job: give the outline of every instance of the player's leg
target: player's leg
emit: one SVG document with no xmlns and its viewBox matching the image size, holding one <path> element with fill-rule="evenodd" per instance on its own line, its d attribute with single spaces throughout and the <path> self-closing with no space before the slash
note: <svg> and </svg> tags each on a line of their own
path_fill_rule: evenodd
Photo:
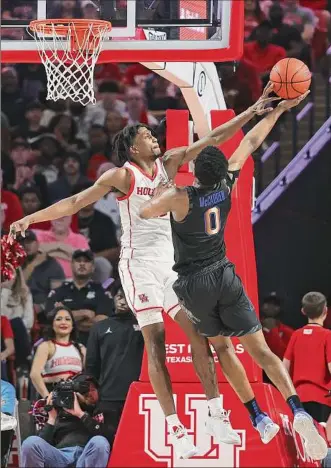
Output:
<svg viewBox="0 0 331 468">
<path fill-rule="evenodd" d="M 148 371 L 151 384 L 165 416 L 170 429 L 171 440 L 175 450 L 177 458 L 184 459 L 190 458 L 196 454 L 197 450 L 188 436 L 185 428 L 179 419 L 177 414 L 173 396 L 172 385 L 166 363 L 165 332 L 161 310 L 152 310 L 150 311 L 137 312 L 137 320 L 143 334 L 148 361 Z"/>
<path fill-rule="evenodd" d="M 290 377 L 282 362 L 269 348 L 264 338 L 261 328 L 262 328 L 251 302 L 248 298 L 245 292 L 240 278 L 235 274 L 234 267 L 230 262 L 223 270 L 222 287 L 220 296 L 219 313 L 228 335 L 237 336 L 243 345 L 244 349 L 249 353 L 254 360 L 266 373 L 270 379 L 282 394 L 286 400 L 294 415 L 294 419 L 293 428 L 304 438 L 307 454 L 314 459 L 324 459 L 328 450 L 325 441 L 319 434 L 310 416 L 306 413 L 296 392 Z M 259 415 L 253 423 L 258 430 Z"/>
<path fill-rule="evenodd" d="M 151 265 L 150 269 L 138 262 L 131 262 L 128 264 L 121 261 L 119 265 L 119 271 L 123 289 L 129 306 L 135 314 L 143 335 L 148 362 L 148 371 L 151 384 L 169 425 L 171 434 L 171 441 L 174 447 L 177 458 L 190 458 L 196 454 L 197 450 L 188 436 L 186 430 L 178 417 L 174 401 L 170 376 L 166 364 L 165 332 L 162 313 L 164 297 L 162 284 L 155 284 L 155 279 Z M 147 304 L 152 306 L 148 308 Z"/>
<path fill-rule="evenodd" d="M 173 395 L 170 377 L 166 364 L 165 332 L 162 314 L 159 310 L 151 310 L 148 314 L 145 312 L 138 313 L 137 319 L 144 339 L 148 362 L 148 373 L 153 389 L 163 411 L 165 417 L 176 414 L 176 410 Z M 153 320 L 159 320 L 159 322 L 147 324 Z"/>
<path fill-rule="evenodd" d="M 170 311 L 169 315 L 179 324 L 190 341 L 192 352 L 192 360 L 197 374 L 200 380 L 205 392 L 208 404 L 209 412 L 206 422 L 206 428 L 209 428 L 209 433 L 219 442 L 231 444 L 236 444 L 240 443 L 240 435 L 233 429 L 229 420 L 229 412 L 224 410 L 222 401 L 220 397 L 214 361 L 210 347 L 206 338 L 199 334 L 193 322 L 200 319 L 193 316 L 185 306 L 186 304 L 197 303 L 201 300 L 202 294 L 200 285 L 193 278 L 193 283 L 184 279 L 176 281 L 173 288 L 170 286 L 174 283 L 175 275 L 171 275 L 165 290 L 165 312 Z M 181 299 L 182 304 L 182 308 L 176 307 L 176 308 L 168 306 L 179 301 L 174 291 L 174 289 Z M 213 304 L 213 297 L 209 295 L 209 301 Z"/>
<path fill-rule="evenodd" d="M 246 372 L 241 362 L 236 355 L 231 339 L 223 336 L 208 337 L 217 355 L 224 375 L 238 396 L 241 401 L 247 409 L 254 424 L 258 417 L 258 424 L 255 425 L 259 432 L 263 443 L 267 444 L 274 438 L 280 429 L 278 425 L 274 423 L 268 415 L 262 411 L 256 400 L 253 390 L 248 380 Z"/>
<path fill-rule="evenodd" d="M 311 417 L 306 413 L 296 392 L 290 377 L 286 369 L 281 361 L 270 349 L 265 341 L 262 331 L 260 330 L 254 333 L 239 338 L 245 349 L 252 357 L 259 366 L 263 369 L 270 379 L 282 394 L 293 412 L 294 416 L 293 428 L 302 436 L 307 454 L 314 460 L 323 460 L 327 455 L 327 445 L 325 441 L 318 432 Z"/>
<path fill-rule="evenodd" d="M 220 397 L 214 360 L 210 347 L 206 338 L 197 333 L 196 329 L 183 310 L 180 308 L 174 317 L 174 319 L 182 329 L 186 335 L 191 345 L 192 360 L 194 367 L 203 387 L 207 400 L 211 403 L 215 398 L 218 402 Z"/>
</svg>

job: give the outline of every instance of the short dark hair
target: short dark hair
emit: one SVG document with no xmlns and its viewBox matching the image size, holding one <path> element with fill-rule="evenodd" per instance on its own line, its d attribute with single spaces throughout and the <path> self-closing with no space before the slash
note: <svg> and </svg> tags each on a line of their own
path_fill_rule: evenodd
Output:
<svg viewBox="0 0 331 468">
<path fill-rule="evenodd" d="M 150 130 L 154 136 L 155 132 L 147 125 L 140 123 L 133 125 L 129 125 L 125 127 L 119 132 L 117 134 L 114 139 L 113 144 L 116 156 L 120 165 L 123 166 L 126 162 L 131 160 L 130 155 L 130 148 L 134 145 L 134 140 L 138 133 L 140 128 L 146 128 Z"/>
<path fill-rule="evenodd" d="M 322 293 L 318 292 L 309 292 L 303 296 L 302 301 L 302 310 L 305 315 L 310 319 L 316 319 L 320 317 L 323 313 L 327 302 L 326 297 Z"/>
<path fill-rule="evenodd" d="M 82 163 L 80 155 L 77 152 L 71 151 L 64 153 L 63 161 L 63 165 L 67 159 L 72 159 L 76 160 L 81 166 Z"/>
<path fill-rule="evenodd" d="M 23 186 L 18 192 L 18 194 L 21 201 L 22 199 L 25 194 L 29 194 L 32 193 L 36 194 L 41 203 L 42 199 L 42 195 L 40 190 L 39 187 L 38 187 L 34 185 L 25 185 L 27 186 Z"/>
<path fill-rule="evenodd" d="M 195 162 L 195 175 L 198 180 L 202 185 L 207 187 L 211 187 L 220 182 L 225 178 L 228 170 L 228 162 L 223 153 L 217 147 L 213 146 L 206 146 L 199 154 Z"/>
<path fill-rule="evenodd" d="M 123 290 L 122 284 L 120 279 L 116 279 L 110 286 L 109 289 L 111 293 L 112 297 L 116 297 L 114 296 L 119 292 L 117 291 Z"/>
<path fill-rule="evenodd" d="M 265 20 L 261 22 L 256 28 L 256 30 L 266 29 L 271 30 L 273 29 L 272 23 L 268 20 Z"/>
</svg>

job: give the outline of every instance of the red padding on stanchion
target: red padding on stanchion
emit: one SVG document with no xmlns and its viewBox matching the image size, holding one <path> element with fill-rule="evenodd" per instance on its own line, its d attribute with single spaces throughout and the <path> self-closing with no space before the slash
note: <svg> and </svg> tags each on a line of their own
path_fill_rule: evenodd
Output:
<svg viewBox="0 0 331 468">
<path fill-rule="evenodd" d="M 126 402 L 109 461 L 108 467 L 130 467 L 134 468 L 148 467 L 169 468 L 181 466 L 190 467 L 254 467 L 296 467 L 304 468 L 321 466 L 319 462 L 314 462 L 305 455 L 302 441 L 293 429 L 293 415 L 281 395 L 274 387 L 260 383 L 253 384 L 253 389 L 259 404 L 281 428 L 279 434 L 267 445 L 263 444 L 258 433 L 252 426 L 248 414 L 229 384 L 222 385 L 220 391 L 225 409 L 231 409 L 231 420 L 233 427 L 242 436 L 240 445 L 219 444 L 205 432 L 204 427 L 208 411 L 207 402 L 199 384 L 173 384 L 179 418 L 186 426 L 198 449 L 198 455 L 192 459 L 181 461 L 175 460 L 165 420 L 150 384 L 144 383 L 133 383 L 128 394 Z"/>
<path fill-rule="evenodd" d="M 170 149 L 183 146 L 187 146 L 189 141 L 189 112 L 186 110 L 174 110 L 170 109 L 166 111 L 166 127 L 167 125 L 166 134 L 167 150 Z M 180 168 L 179 173 L 189 173 L 189 168 L 187 163 Z"/>
</svg>

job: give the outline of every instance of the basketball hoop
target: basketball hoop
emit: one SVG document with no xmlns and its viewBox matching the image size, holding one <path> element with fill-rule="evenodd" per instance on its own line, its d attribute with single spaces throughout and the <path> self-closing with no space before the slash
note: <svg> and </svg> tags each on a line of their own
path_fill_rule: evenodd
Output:
<svg viewBox="0 0 331 468">
<path fill-rule="evenodd" d="M 94 69 L 98 59 L 105 37 L 112 29 L 111 23 L 103 20 L 79 19 L 46 19 L 32 21 L 29 26 L 31 33 L 37 44 L 40 58 L 45 67 L 47 78 L 47 99 L 55 101 L 68 98 L 83 105 L 96 102 L 93 84 Z"/>
</svg>

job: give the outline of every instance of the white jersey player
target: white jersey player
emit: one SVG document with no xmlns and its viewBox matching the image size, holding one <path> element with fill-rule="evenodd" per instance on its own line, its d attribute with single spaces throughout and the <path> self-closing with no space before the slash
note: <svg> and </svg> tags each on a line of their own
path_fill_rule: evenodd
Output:
<svg viewBox="0 0 331 468">
<path fill-rule="evenodd" d="M 173 319 L 180 308 L 176 295 L 171 287 L 178 276 L 172 269 L 174 255 L 169 214 L 154 219 L 144 220 L 140 218 L 139 211 L 143 203 L 151 198 L 159 186 L 169 180 L 167 173 L 160 159 L 155 161 L 155 172 L 152 177 L 146 173 L 132 162 L 125 162 L 124 167 L 131 173 L 131 185 L 128 194 L 118 198 L 122 228 L 121 251 L 119 266 L 119 271 L 122 284 L 126 297 L 131 309 L 137 316 L 141 328 L 147 325 L 163 322 L 162 312 L 168 313 Z"/>
<path fill-rule="evenodd" d="M 206 423 L 206 431 L 220 442 L 235 444 L 240 442 L 239 436 L 232 428 L 228 418 L 228 412 L 223 409 L 216 381 L 214 361 L 207 340 L 199 335 L 185 313 L 181 310 L 172 287 L 177 275 L 172 270 L 174 260 L 170 224 L 168 215 L 149 220 L 142 220 L 139 216 L 139 209 L 143 203 L 155 194 L 161 184 L 174 178 L 180 166 L 196 158 L 202 149 L 210 145 L 219 145 L 231 137 L 256 114 L 260 115 L 268 111 L 264 106 L 274 98 L 267 98 L 267 91 L 255 105 L 234 119 L 210 132 L 206 137 L 188 147 L 178 148 L 166 152 L 161 162 L 159 145 L 149 128 L 142 124 L 125 127 L 117 136 L 115 143 L 118 157 L 123 167 L 109 170 L 98 179 L 93 186 L 75 195 L 13 223 L 10 230 L 10 237 L 15 237 L 18 232 L 24 232 L 31 224 L 73 214 L 104 196 L 111 190 L 115 191 L 119 202 L 123 235 L 121 240 L 122 248 L 119 269 L 123 288 L 128 302 L 136 316 L 143 333 L 148 360 L 149 377 L 155 393 L 162 408 L 170 428 L 171 438 L 177 458 L 188 458 L 196 454 L 197 450 L 177 416 L 169 375 L 166 365 L 165 336 L 162 312 L 168 313 L 181 326 L 191 343 L 193 363 L 203 386 L 208 402 L 209 412 Z M 224 358 L 236 374 L 237 381 L 248 383 L 245 371 L 233 351 L 225 350 Z"/>
</svg>

